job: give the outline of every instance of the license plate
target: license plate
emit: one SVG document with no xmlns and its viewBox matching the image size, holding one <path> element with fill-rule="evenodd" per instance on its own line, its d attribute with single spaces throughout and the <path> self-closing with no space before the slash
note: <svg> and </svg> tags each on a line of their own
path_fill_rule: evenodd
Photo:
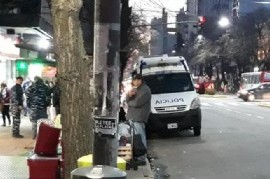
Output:
<svg viewBox="0 0 270 179">
<path fill-rule="evenodd" d="M 166 106 L 165 111 L 173 111 L 177 110 L 177 107 L 167 107 Z"/>
<path fill-rule="evenodd" d="M 167 124 L 168 129 L 173 129 L 178 128 L 178 124 L 176 123 L 169 123 L 171 124 Z"/>
</svg>

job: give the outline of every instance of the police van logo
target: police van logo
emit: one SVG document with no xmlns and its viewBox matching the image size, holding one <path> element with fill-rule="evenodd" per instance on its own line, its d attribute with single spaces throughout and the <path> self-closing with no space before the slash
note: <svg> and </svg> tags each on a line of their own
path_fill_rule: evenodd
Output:
<svg viewBox="0 0 270 179">
<path fill-rule="evenodd" d="M 184 102 L 184 99 L 182 98 L 175 98 L 173 99 L 168 99 L 156 100 L 156 104 L 167 104 L 171 103 Z"/>
</svg>

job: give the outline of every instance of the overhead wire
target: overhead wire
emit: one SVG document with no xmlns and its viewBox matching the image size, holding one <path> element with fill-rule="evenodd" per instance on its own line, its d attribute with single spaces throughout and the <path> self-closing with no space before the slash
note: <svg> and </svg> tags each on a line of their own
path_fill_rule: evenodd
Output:
<svg viewBox="0 0 270 179">
<path fill-rule="evenodd" d="M 160 17 L 163 9 L 165 9 L 167 12 L 167 16 L 171 18 L 175 18 L 177 13 L 179 13 L 179 11 L 173 11 L 167 7 L 165 7 L 161 0 L 151 0 L 147 1 L 143 0 L 138 1 L 140 2 L 136 2 L 137 7 L 133 9 L 135 10 L 132 11 L 136 11 L 138 12 L 145 17 Z M 146 6 L 150 9 L 144 9 L 141 7 Z M 140 4 L 140 7 L 137 5 Z M 159 9 L 161 10 L 157 10 L 157 8 Z M 151 9 L 152 7 L 153 9 L 153 10 Z M 148 14 L 151 13 L 151 15 Z M 154 15 L 155 14 L 157 15 Z"/>
</svg>

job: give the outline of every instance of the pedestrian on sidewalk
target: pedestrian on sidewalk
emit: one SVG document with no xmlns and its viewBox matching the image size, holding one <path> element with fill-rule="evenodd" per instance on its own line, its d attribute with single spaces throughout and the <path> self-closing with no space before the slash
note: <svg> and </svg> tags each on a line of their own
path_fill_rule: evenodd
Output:
<svg viewBox="0 0 270 179">
<path fill-rule="evenodd" d="M 16 83 L 11 89 L 11 111 L 13 119 L 12 136 L 15 138 L 23 138 L 23 135 L 20 134 L 21 113 L 21 112 L 23 108 L 23 90 L 21 84 L 22 86 L 23 78 L 21 77 L 17 77 L 16 79 Z"/>
<path fill-rule="evenodd" d="M 10 101 L 11 95 L 9 90 L 8 89 L 6 84 L 5 83 L 1 83 L 1 91 L 2 101 L 3 107 L 1 113 L 2 111 L 3 125 L 1 126 L 6 126 L 6 118 L 8 119 L 9 125 L 9 126 L 11 125 L 11 121 L 9 112 L 10 106 Z"/>
<path fill-rule="evenodd" d="M 56 115 L 62 114 L 60 112 L 60 94 L 61 92 L 59 82 L 57 78 L 56 81 L 56 82 L 53 88 L 52 89 L 52 93 L 53 101 L 52 99 L 53 107 L 55 107 Z"/>
<path fill-rule="evenodd" d="M 47 107 L 51 105 L 50 104 L 51 98 L 49 89 L 41 78 L 37 76 L 37 77 L 34 78 L 34 83 L 30 86 L 26 92 L 27 101 L 27 105 L 30 110 L 30 119 L 32 123 L 33 139 L 35 139 L 37 135 L 37 126 L 38 120 L 43 119 L 48 119 Z"/>
<path fill-rule="evenodd" d="M 26 116 L 27 116 L 27 115 L 29 112 L 29 110 L 27 106 L 26 96 L 26 92 L 29 87 L 30 87 L 32 83 L 30 79 L 29 78 L 25 80 L 22 85 L 23 90 L 24 94 L 24 98 L 23 109 L 23 115 Z"/>
<path fill-rule="evenodd" d="M 147 149 L 147 144 L 145 130 L 145 125 L 147 122 L 149 117 L 151 104 L 151 91 L 149 87 L 145 84 L 141 75 L 137 74 L 133 76 L 132 81 L 132 85 L 133 89 L 128 92 L 126 99 L 128 106 L 127 117 L 126 115 L 127 120 L 131 120 L 133 122 L 134 126 L 135 134 L 140 134 L 142 139 L 142 141 L 146 149 Z M 140 162 L 145 162 L 146 156 L 147 155 L 144 155 L 137 159 Z"/>
</svg>

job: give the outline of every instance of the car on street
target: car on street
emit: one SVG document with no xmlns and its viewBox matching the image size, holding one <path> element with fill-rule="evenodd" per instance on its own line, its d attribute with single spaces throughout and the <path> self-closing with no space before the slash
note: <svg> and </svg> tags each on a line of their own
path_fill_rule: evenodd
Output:
<svg viewBox="0 0 270 179">
<path fill-rule="evenodd" d="M 238 97 L 244 100 L 245 101 L 253 101 L 259 99 L 270 99 L 270 83 L 263 83 L 258 85 L 257 85 L 254 87 L 247 89 L 240 90 L 238 93 Z"/>
</svg>

